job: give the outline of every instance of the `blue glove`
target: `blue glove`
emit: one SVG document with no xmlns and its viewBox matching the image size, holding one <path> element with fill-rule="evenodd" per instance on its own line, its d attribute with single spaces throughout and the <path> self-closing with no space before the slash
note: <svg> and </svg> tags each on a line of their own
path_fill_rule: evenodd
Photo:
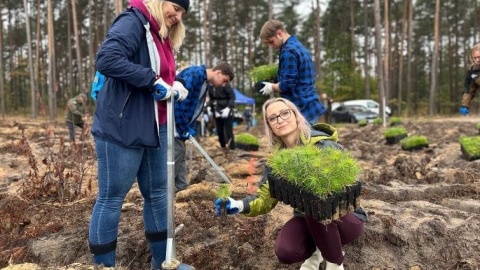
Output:
<svg viewBox="0 0 480 270">
<path fill-rule="evenodd" d="M 187 140 L 185 139 L 189 139 L 190 136 L 195 136 L 195 130 L 193 128 L 189 128 L 189 130 L 184 132 L 184 133 L 180 135 L 181 138 Z"/>
<path fill-rule="evenodd" d="M 155 83 L 153 87 L 152 95 L 155 100 L 159 101 L 168 99 L 171 95 L 171 86 L 169 85 L 160 78 Z"/>
<path fill-rule="evenodd" d="M 467 116 L 469 113 L 469 109 L 467 107 L 463 106 L 460 107 L 460 112 L 463 116 Z"/>
<path fill-rule="evenodd" d="M 231 215 L 236 214 L 243 211 L 244 207 L 243 201 L 239 200 L 235 200 L 229 197 L 228 200 L 223 199 L 219 198 L 215 201 L 215 211 L 217 216 L 219 216 L 223 213 L 221 212 L 226 210 L 226 214 Z"/>
</svg>

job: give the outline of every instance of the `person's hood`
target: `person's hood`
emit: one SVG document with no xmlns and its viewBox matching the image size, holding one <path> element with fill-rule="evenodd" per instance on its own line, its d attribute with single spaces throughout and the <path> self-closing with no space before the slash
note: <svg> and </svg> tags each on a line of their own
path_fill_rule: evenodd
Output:
<svg viewBox="0 0 480 270">
<path fill-rule="evenodd" d="M 338 134 L 336 129 L 332 126 L 324 123 L 318 123 L 311 126 L 311 135 L 310 142 L 307 142 L 305 138 L 301 138 L 304 145 L 309 144 L 314 144 L 319 141 L 324 140 L 329 140 L 335 142 L 337 142 L 338 138 Z"/>
</svg>

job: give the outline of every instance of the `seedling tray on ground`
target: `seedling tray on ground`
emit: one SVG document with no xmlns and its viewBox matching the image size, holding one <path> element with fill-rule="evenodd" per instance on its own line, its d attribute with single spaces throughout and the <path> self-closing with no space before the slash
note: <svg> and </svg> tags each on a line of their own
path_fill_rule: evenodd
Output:
<svg viewBox="0 0 480 270">
<path fill-rule="evenodd" d="M 402 144 L 402 150 L 410 151 L 414 151 L 424 149 L 422 148 L 427 148 L 430 146 L 427 144 L 423 144 L 421 145 L 417 145 L 410 147 L 404 147 Z"/>
<path fill-rule="evenodd" d="M 386 137 L 386 143 L 389 144 L 395 144 L 397 143 L 404 138 L 408 137 L 407 136 L 407 134 L 401 134 L 399 135 L 390 137 Z"/>
<path fill-rule="evenodd" d="M 471 161 L 475 160 L 480 159 L 480 155 L 469 155 L 467 151 L 465 149 L 463 145 L 461 145 L 461 151 L 464 156 L 465 156 L 468 161 Z"/>
<path fill-rule="evenodd" d="M 236 148 L 247 151 L 258 151 L 259 147 L 259 145 L 248 144 L 238 143 L 237 141 L 236 146 Z"/>
<path fill-rule="evenodd" d="M 344 191 L 335 193 L 324 198 L 322 198 L 306 190 L 294 185 L 286 180 L 273 174 L 269 174 L 268 177 L 270 193 L 272 197 L 287 204 L 304 213 L 320 221 L 337 219 L 347 213 L 351 212 L 359 206 L 358 201 L 361 191 L 361 183 L 357 181 L 354 185 L 347 186 Z"/>
</svg>

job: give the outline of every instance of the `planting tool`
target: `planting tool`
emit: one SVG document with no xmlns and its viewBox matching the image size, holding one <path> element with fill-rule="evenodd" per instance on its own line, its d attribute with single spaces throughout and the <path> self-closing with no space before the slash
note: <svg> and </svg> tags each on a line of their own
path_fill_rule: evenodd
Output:
<svg viewBox="0 0 480 270">
<path fill-rule="evenodd" d="M 211 165 L 213 167 L 226 183 L 232 184 L 232 183 L 228 178 L 221 170 L 218 166 L 209 156 L 206 152 L 200 145 L 193 136 L 190 135 L 189 138 L 190 140 L 197 148 L 207 160 Z"/>
<path fill-rule="evenodd" d="M 174 212 L 175 176 L 174 171 L 175 167 L 174 150 L 174 112 L 173 107 L 174 103 L 173 100 L 177 93 L 174 93 L 171 97 L 167 99 L 167 235 L 166 260 L 162 264 L 162 269 L 177 269 L 180 263 L 176 258 L 175 245 Z"/>
</svg>

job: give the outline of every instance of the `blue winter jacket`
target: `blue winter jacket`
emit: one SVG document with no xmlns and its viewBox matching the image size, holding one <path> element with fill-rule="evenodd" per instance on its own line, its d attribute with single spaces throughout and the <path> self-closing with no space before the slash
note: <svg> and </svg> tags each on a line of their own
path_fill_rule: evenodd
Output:
<svg viewBox="0 0 480 270">
<path fill-rule="evenodd" d="M 147 22 L 144 16 L 137 9 L 129 8 L 117 17 L 113 23 L 107 35 L 96 56 L 96 69 L 107 77 L 105 83 L 97 98 L 97 105 L 91 130 L 93 136 L 127 147 L 159 147 L 158 131 L 156 127 L 154 102 L 150 90 L 156 79 L 156 75 L 151 66 L 144 26 Z"/>
</svg>

